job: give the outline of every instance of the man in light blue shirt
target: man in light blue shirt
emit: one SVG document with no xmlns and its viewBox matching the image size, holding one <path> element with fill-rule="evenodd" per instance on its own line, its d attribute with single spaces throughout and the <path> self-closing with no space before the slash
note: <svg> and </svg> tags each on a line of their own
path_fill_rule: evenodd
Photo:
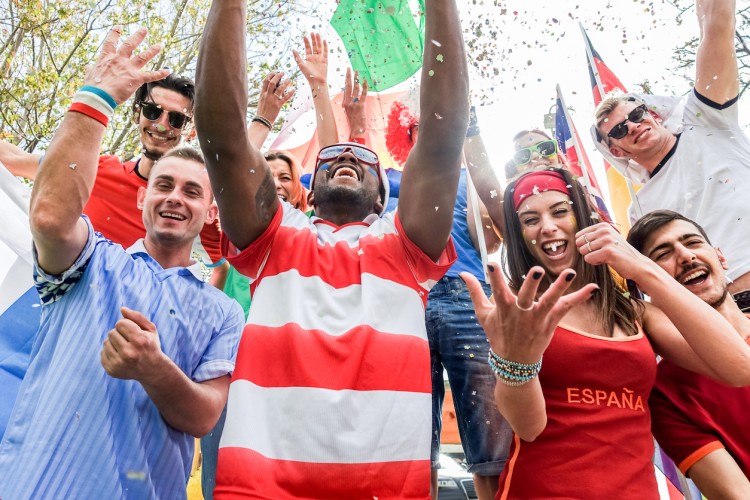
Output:
<svg viewBox="0 0 750 500">
<path fill-rule="evenodd" d="M 159 50 L 154 46 L 133 57 L 133 51 L 146 36 L 141 29 L 118 46 L 120 31 L 118 26 L 107 35 L 98 63 L 86 74 L 85 86 L 75 97 L 42 162 L 33 190 L 30 214 L 36 261 L 35 282 L 42 304 L 42 322 L 32 350 L 31 361 L 0 448 L 0 498 L 17 500 L 42 498 L 183 499 L 192 459 L 194 436 L 202 436 L 214 426 L 224 406 L 244 317 L 239 305 L 202 280 L 198 265 L 190 259 L 192 242 L 201 229 L 216 216 L 216 208 L 201 155 L 191 148 L 180 148 L 167 153 L 153 167 L 147 188 L 139 190 L 137 205 L 142 209 L 146 236 L 126 251 L 95 232 L 87 218 L 81 216 L 95 179 L 98 155 L 106 125 L 115 105 L 124 102 L 141 83 L 166 77 L 167 71 L 144 72 L 142 68 Z"/>
</svg>

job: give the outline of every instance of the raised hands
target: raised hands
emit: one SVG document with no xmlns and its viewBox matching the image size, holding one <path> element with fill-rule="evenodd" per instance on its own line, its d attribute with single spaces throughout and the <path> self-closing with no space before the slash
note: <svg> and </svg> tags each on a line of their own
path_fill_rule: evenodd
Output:
<svg viewBox="0 0 750 500">
<path fill-rule="evenodd" d="M 283 80 L 284 73 L 277 71 L 271 71 L 264 79 L 261 86 L 256 116 L 264 118 L 272 125 L 277 119 L 281 109 L 295 94 L 295 90 L 290 87 L 292 82 L 289 79 Z"/>
<path fill-rule="evenodd" d="M 296 50 L 292 50 L 296 62 L 302 73 L 310 86 L 314 99 L 320 93 L 324 86 L 327 88 L 328 56 L 328 46 L 326 41 L 321 38 L 320 34 L 312 32 L 309 38 L 304 37 L 305 53 L 304 59 Z"/>
<path fill-rule="evenodd" d="M 118 321 L 105 340 L 101 354 L 101 363 L 108 375 L 121 379 L 133 379 L 141 381 L 149 375 L 156 372 L 163 363 L 165 355 L 161 351 L 159 338 L 155 325 L 139 312 L 122 306 L 121 311 L 123 318 Z"/>
<path fill-rule="evenodd" d="M 348 121 L 350 132 L 350 139 L 360 138 L 364 138 L 367 130 L 366 101 L 368 90 L 368 83 L 366 78 L 360 86 L 359 74 L 355 71 L 352 79 L 352 71 L 348 67 L 346 75 L 342 104 Z"/>
<path fill-rule="evenodd" d="M 570 294 L 564 295 L 576 274 L 572 269 L 565 270 L 539 298 L 535 300 L 544 272 L 543 267 L 535 266 L 531 268 L 517 295 L 514 295 L 506 283 L 497 264 L 488 264 L 489 279 L 492 289 L 492 298 L 487 299 L 477 279 L 469 273 L 461 273 L 470 293 L 477 319 L 486 333 L 492 350 L 503 358 L 519 363 L 535 363 L 539 360 L 549 344 L 556 326 L 571 308 L 589 299 L 597 285 L 589 284 Z"/>
<path fill-rule="evenodd" d="M 160 45 L 152 45 L 145 50 L 134 55 L 134 51 L 145 39 L 147 32 L 146 28 L 141 28 L 119 45 L 122 30 L 121 26 L 115 26 L 107 35 L 104 41 L 100 55 L 96 63 L 85 72 L 84 85 L 97 87 L 111 96 L 117 104 L 123 103 L 144 83 L 165 78 L 171 72 L 166 69 L 151 71 L 143 71 L 144 66 L 162 50 Z"/>
</svg>

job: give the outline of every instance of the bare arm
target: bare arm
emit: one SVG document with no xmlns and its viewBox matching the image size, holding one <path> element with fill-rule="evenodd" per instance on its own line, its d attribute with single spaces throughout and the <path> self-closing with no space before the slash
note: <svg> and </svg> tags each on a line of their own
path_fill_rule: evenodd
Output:
<svg viewBox="0 0 750 500">
<path fill-rule="evenodd" d="M 711 499 L 741 500 L 750 498 L 750 482 L 731 455 L 724 448 L 710 453 L 694 464 L 688 471 L 690 476 L 705 497 Z"/>
<path fill-rule="evenodd" d="M 400 219 L 407 237 L 425 252 L 432 260 L 437 260 L 446 246 L 451 231 L 453 207 L 455 203 L 461 160 L 461 152 L 469 118 L 468 83 L 466 56 L 455 0 L 433 0 L 426 3 L 425 14 L 426 24 L 425 43 L 420 94 L 420 135 L 406 162 L 401 187 L 398 209 Z"/>
<path fill-rule="evenodd" d="M 362 140 L 366 140 L 367 127 L 366 104 L 368 89 L 368 83 L 366 79 L 360 84 L 358 72 L 355 72 L 352 79 L 351 69 L 347 68 L 345 79 L 345 86 L 343 96 L 342 107 L 344 108 L 349 128 L 349 141 Z"/>
<path fill-rule="evenodd" d="M 696 0 L 696 9 L 700 30 L 700 44 L 697 51 L 696 60 L 696 78 L 695 89 L 703 96 L 719 104 L 723 104 L 737 96 L 739 91 L 738 70 L 734 41 L 735 33 L 735 14 L 736 4 L 735 0 Z"/>
<path fill-rule="evenodd" d="M 283 76 L 283 72 L 270 72 L 263 80 L 259 97 L 258 107 L 255 115 L 260 120 L 253 120 L 248 128 L 248 139 L 251 145 L 260 150 L 271 131 L 273 125 L 277 119 L 281 109 L 293 96 L 296 91 L 292 90 L 286 91 L 291 84 L 291 80 L 282 80 Z M 267 126 L 260 118 L 267 120 L 271 125 L 271 127 Z"/>
<path fill-rule="evenodd" d="M 297 51 L 293 51 L 294 58 L 310 87 L 312 94 L 315 109 L 319 148 L 338 143 L 339 139 L 330 96 L 327 79 L 328 69 L 328 48 L 327 41 L 321 38 L 319 33 L 311 33 L 310 38 L 304 37 L 305 53 L 304 60 Z"/>
<path fill-rule="evenodd" d="M 40 159 L 42 155 L 38 154 L 29 153 L 15 145 L 6 141 L 0 141 L 0 162 L 14 175 L 23 177 L 34 180 L 35 179 Z"/>
<path fill-rule="evenodd" d="M 471 179 L 484 206 L 489 216 L 502 236 L 504 229 L 503 207 L 502 203 L 504 190 L 494 171 L 485 146 L 475 121 L 476 114 L 472 112 L 472 122 L 477 134 L 467 136 L 464 142 L 464 156 Z"/>
<path fill-rule="evenodd" d="M 207 20 L 200 47 L 196 75 L 195 122 L 201 148 L 206 159 L 207 169 L 220 211 L 223 230 L 234 245 L 241 250 L 247 247 L 263 233 L 278 210 L 279 203 L 270 169 L 260 151 L 249 142 L 246 135 L 247 78 L 246 73 L 246 2 L 239 0 L 213 1 Z"/>
<path fill-rule="evenodd" d="M 105 129 L 102 123 L 86 115 L 75 112 L 68 112 L 56 132 L 39 169 L 34 185 L 30 207 L 30 223 L 40 266 L 49 274 L 60 274 L 71 266 L 83 249 L 88 235 L 87 226 L 80 217 L 93 187 L 96 176 L 99 152 Z M 116 27 L 107 35 L 98 61 L 87 73 L 84 80 L 86 85 L 96 86 L 107 93 L 118 103 L 124 102 L 143 82 L 164 78 L 169 71 L 142 72 L 146 63 L 158 53 L 159 47 L 154 45 L 140 54 L 133 56 L 133 51 L 146 37 L 146 29 L 139 30 L 117 47 L 120 35 L 120 28 Z"/>
<path fill-rule="evenodd" d="M 229 375 L 201 382 L 194 382 L 165 354 L 161 351 L 156 328 L 148 319 L 139 312 L 123 307 L 121 311 L 123 317 L 110 332 L 101 352 L 101 362 L 106 372 L 114 378 L 137 380 L 142 386 L 168 424 L 178 430 L 200 437 L 210 432 L 218 420 L 226 402 L 230 380 Z"/>
<path fill-rule="evenodd" d="M 607 264 L 624 278 L 634 280 L 642 291 L 651 297 L 652 305 L 647 303 L 643 326 L 659 354 L 685 368 L 709 376 L 729 385 L 736 386 L 750 385 L 750 348 L 737 333 L 733 326 L 718 312 L 675 280 L 655 263 L 631 247 L 613 227 L 606 223 L 600 223 L 579 231 L 576 238 L 577 249 L 591 265 Z"/>
<path fill-rule="evenodd" d="M 507 360 L 519 363 L 530 364 L 537 362 L 548 347 L 557 324 L 570 309 L 588 299 L 597 285 L 589 284 L 563 297 L 571 282 L 564 278 L 570 274 L 575 275 L 573 270 L 565 270 L 535 303 L 534 298 L 544 273 L 543 268 L 536 266 L 531 268 L 516 297 L 510 290 L 504 280 L 498 264 L 488 264 L 488 273 L 492 290 L 492 301 L 487 298 L 477 279 L 469 273 L 461 273 L 461 277 L 465 280 L 470 293 L 477 319 L 487 335 L 492 351 Z M 525 384 L 518 386 L 507 385 L 500 380 L 496 383 L 495 398 L 499 410 L 519 437 L 526 441 L 533 441 L 544 429 L 547 423 L 546 406 L 539 379 L 535 377 Z"/>
<path fill-rule="evenodd" d="M 499 236 L 492 219 L 489 215 L 487 209 L 483 203 L 479 200 L 479 211 L 480 221 L 484 238 L 485 247 L 488 254 L 494 253 L 498 251 L 502 240 Z M 467 193 L 467 212 L 466 217 L 468 230 L 473 245 L 479 252 L 479 243 L 476 224 L 475 225 L 474 207 L 471 196 Z M 469 186 L 467 183 L 467 190 L 468 192 Z"/>
</svg>

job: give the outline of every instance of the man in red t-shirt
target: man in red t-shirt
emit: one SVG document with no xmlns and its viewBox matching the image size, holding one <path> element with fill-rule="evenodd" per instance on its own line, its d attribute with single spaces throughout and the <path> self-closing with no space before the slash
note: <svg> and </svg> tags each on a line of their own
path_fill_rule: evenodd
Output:
<svg viewBox="0 0 750 500">
<path fill-rule="evenodd" d="M 652 431 L 662 448 L 697 485 L 703 494 L 710 498 L 750 498 L 750 431 L 746 423 L 746 416 L 750 408 L 750 387 L 734 388 L 717 382 L 705 375 L 694 373 L 663 359 L 659 364 L 656 383 L 649 400 L 652 417 Z M 750 335 L 750 322 L 728 293 L 725 272 L 729 265 L 719 249 L 712 247 L 704 230 L 698 224 L 675 212 L 660 209 L 646 215 L 633 226 L 628 236 L 630 244 L 656 262 L 689 290 L 713 307 L 735 326 L 737 332 L 746 342 Z"/>
<path fill-rule="evenodd" d="M 180 144 L 191 128 L 194 87 L 193 80 L 177 75 L 171 75 L 161 80 L 145 84 L 136 91 L 132 104 L 133 120 L 137 124 L 141 147 L 141 156 L 123 163 L 117 156 L 104 155 L 99 158 L 97 177 L 89 201 L 83 211 L 89 218 L 95 229 L 111 240 L 127 248 L 145 235 L 141 209 L 135 204 L 139 188 L 146 188 L 148 177 L 154 163 L 167 151 Z M 28 153 L 8 143 L 0 141 L 0 159 L 13 174 L 34 179 L 41 155 Z M 210 225 L 205 225 L 192 250 L 206 261 L 217 262 L 221 260 L 218 220 Z M 219 277 L 213 276 L 212 283 Z"/>
</svg>

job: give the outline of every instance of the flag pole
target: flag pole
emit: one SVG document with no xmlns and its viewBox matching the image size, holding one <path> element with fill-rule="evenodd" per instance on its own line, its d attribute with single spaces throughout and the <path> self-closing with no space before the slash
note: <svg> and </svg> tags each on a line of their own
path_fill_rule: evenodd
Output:
<svg viewBox="0 0 750 500">
<path fill-rule="evenodd" d="M 558 112 L 562 112 L 565 120 L 568 125 L 568 129 L 571 131 L 571 135 L 576 151 L 580 151 L 582 153 L 578 155 L 579 165 L 583 175 L 584 185 L 587 189 L 589 196 L 593 196 L 592 185 L 588 170 L 588 165 L 582 165 L 584 156 L 583 155 L 583 149 L 577 138 L 577 134 L 573 132 L 574 130 L 573 123 L 564 100 L 560 85 L 556 85 L 557 98 L 561 104 L 562 110 L 558 110 Z"/>
</svg>

